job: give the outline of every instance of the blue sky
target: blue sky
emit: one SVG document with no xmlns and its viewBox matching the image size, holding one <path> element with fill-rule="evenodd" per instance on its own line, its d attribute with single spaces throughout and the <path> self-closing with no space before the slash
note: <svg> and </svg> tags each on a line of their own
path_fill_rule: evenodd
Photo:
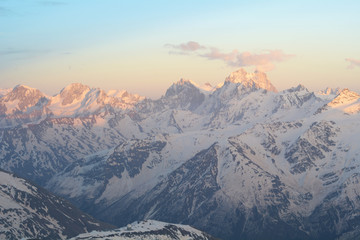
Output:
<svg viewBox="0 0 360 240">
<path fill-rule="evenodd" d="M 98 0 L 47 1 L 23 0 L 0 0 L 0 88 L 9 88 L 19 84 L 25 84 L 39 89 L 49 94 L 53 94 L 69 83 L 80 82 L 93 87 L 100 87 L 106 89 L 124 89 L 150 97 L 159 97 L 171 84 L 182 77 L 191 79 L 201 84 L 208 82 L 214 85 L 222 81 L 231 72 L 241 67 L 251 72 L 256 68 L 266 71 L 273 84 L 280 90 L 295 86 L 300 83 L 312 90 L 316 90 L 328 87 L 347 87 L 360 93 L 360 30 L 360 1 L 195 1 L 132 1 Z M 190 43 L 197 43 L 201 48 L 189 50 L 186 46 Z"/>
</svg>

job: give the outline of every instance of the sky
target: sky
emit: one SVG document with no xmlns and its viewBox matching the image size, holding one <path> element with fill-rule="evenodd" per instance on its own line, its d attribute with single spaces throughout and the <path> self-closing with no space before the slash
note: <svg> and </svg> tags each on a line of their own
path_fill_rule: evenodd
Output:
<svg viewBox="0 0 360 240">
<path fill-rule="evenodd" d="M 182 78 L 189 79 L 201 85 L 208 82 L 213 85 L 220 83 L 233 71 L 242 68 L 249 72 L 256 70 L 265 71 L 269 79 L 279 91 L 302 84 L 310 90 L 315 91 L 330 87 L 348 88 L 360 93 L 360 1 L 356 0 L 281 1 L 257 0 L 248 1 L 174 0 L 170 1 L 108 0 L 0 0 L 0 88 L 12 88 L 18 84 L 23 84 L 36 88 L 49 95 L 55 94 L 68 84 L 78 82 L 105 90 L 116 89 L 124 89 L 130 92 L 153 98 L 159 98 L 172 83 Z"/>
</svg>

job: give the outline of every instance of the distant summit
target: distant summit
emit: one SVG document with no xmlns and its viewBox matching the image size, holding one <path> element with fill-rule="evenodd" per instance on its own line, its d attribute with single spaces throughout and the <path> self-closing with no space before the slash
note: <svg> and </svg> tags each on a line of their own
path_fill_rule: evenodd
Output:
<svg viewBox="0 0 360 240">
<path fill-rule="evenodd" d="M 87 92 L 91 89 L 87 86 L 80 83 L 72 83 L 63 89 L 60 93 L 60 95 L 63 101 L 62 100 L 62 105 L 67 105 L 72 103 L 76 100 L 78 100 L 84 97 Z"/>
<path fill-rule="evenodd" d="M 182 92 L 189 91 L 198 91 L 199 88 L 197 84 L 190 80 L 185 79 L 181 78 L 180 80 L 174 83 L 170 86 L 166 92 L 165 96 L 167 96 L 167 97 L 176 95 Z"/>
<path fill-rule="evenodd" d="M 253 73 L 248 73 L 243 69 L 242 68 L 232 73 L 225 79 L 225 82 L 240 83 L 244 86 L 248 88 L 252 88 L 265 89 L 269 91 L 275 92 L 279 92 L 277 90 L 271 83 L 264 72 L 256 71 Z"/>
<path fill-rule="evenodd" d="M 357 101 L 360 97 L 360 95 L 357 93 L 349 90 L 349 89 L 346 88 L 342 90 L 328 105 L 332 107 L 335 107 L 352 103 Z"/>
<path fill-rule="evenodd" d="M 318 94 L 323 95 L 337 95 L 343 90 L 339 88 L 340 87 L 334 88 L 327 87 L 326 89 L 318 91 Z"/>
</svg>

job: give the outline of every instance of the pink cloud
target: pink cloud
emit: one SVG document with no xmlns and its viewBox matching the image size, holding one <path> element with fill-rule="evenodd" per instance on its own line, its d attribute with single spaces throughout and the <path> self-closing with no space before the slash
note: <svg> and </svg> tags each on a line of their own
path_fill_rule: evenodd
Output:
<svg viewBox="0 0 360 240">
<path fill-rule="evenodd" d="M 217 60 L 215 59 L 223 60 L 227 64 L 231 66 L 237 67 L 250 66 L 256 66 L 258 70 L 265 71 L 271 71 L 274 67 L 274 62 L 281 62 L 289 59 L 295 55 L 289 55 L 284 53 L 280 50 L 269 50 L 263 53 L 259 54 L 255 54 L 248 52 L 239 52 L 238 50 L 234 50 L 229 53 L 221 53 L 217 48 L 212 48 L 210 52 L 205 54 L 199 55 L 206 58 L 210 60 Z"/>
<path fill-rule="evenodd" d="M 263 71 L 269 71 L 273 69 L 275 62 L 280 62 L 285 61 L 294 56 L 294 55 L 285 54 L 282 50 L 267 50 L 262 53 L 256 54 L 248 52 L 241 52 L 236 49 L 228 53 L 220 51 L 218 48 L 212 47 L 207 47 L 203 46 L 196 42 L 190 41 L 189 42 L 177 45 L 167 44 L 164 46 L 170 47 L 178 51 L 170 51 L 169 54 L 190 55 L 190 54 L 205 58 L 209 60 L 220 60 L 224 61 L 227 65 L 235 67 L 255 66 L 258 70 Z"/>
<path fill-rule="evenodd" d="M 360 67 L 360 60 L 353 59 L 349 58 L 346 58 L 345 61 L 348 61 L 350 63 L 348 67 L 350 69 L 354 68 L 355 67 Z"/>
</svg>

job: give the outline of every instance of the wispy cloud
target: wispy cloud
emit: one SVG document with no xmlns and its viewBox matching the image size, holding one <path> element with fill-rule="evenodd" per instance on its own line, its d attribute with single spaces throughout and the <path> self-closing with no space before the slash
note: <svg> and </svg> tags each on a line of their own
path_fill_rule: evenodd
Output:
<svg viewBox="0 0 360 240">
<path fill-rule="evenodd" d="M 11 49 L 8 49 L 4 50 L 0 50 L 0 56 L 3 55 L 3 56 L 6 55 L 8 55 L 21 54 L 29 51 L 25 50 L 19 50 Z"/>
<path fill-rule="evenodd" d="M 255 66 L 258 70 L 263 71 L 269 71 L 273 69 L 275 62 L 281 62 L 285 61 L 294 56 L 294 55 L 285 54 L 282 50 L 267 50 L 260 53 L 241 52 L 236 49 L 230 52 L 223 52 L 217 48 L 213 47 L 207 47 L 203 46 L 196 42 L 190 41 L 190 42 L 182 44 L 177 45 L 167 44 L 165 46 L 173 48 L 177 50 L 176 52 L 170 51 L 169 54 L 184 54 L 188 55 L 191 53 L 197 56 L 205 58 L 209 60 L 221 60 L 225 62 L 228 66 L 238 67 Z"/>
<path fill-rule="evenodd" d="M 348 61 L 350 63 L 348 67 L 349 69 L 353 69 L 355 67 L 360 67 L 360 60 L 350 58 L 346 58 L 345 61 Z"/>
<path fill-rule="evenodd" d="M 9 49 L 0 50 L 0 59 L 4 57 L 10 57 L 10 59 L 26 59 L 38 56 L 44 54 L 46 54 L 50 52 L 50 50 L 44 50 L 26 49 L 19 49 L 7 48 Z"/>
<path fill-rule="evenodd" d="M 177 45 L 169 44 L 165 44 L 166 47 L 168 47 L 182 51 L 191 52 L 196 51 L 200 49 L 205 49 L 205 47 L 196 42 L 192 41 L 189 41 L 189 42 Z"/>
</svg>

